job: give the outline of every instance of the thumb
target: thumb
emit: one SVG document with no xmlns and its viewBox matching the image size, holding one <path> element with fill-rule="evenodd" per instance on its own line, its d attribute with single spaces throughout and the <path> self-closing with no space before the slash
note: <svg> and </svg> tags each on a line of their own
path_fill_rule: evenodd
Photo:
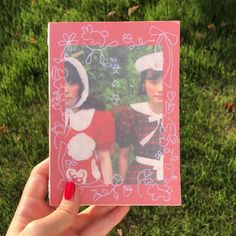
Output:
<svg viewBox="0 0 236 236">
<path fill-rule="evenodd" d="M 72 182 L 68 182 L 65 186 L 64 195 L 61 202 L 59 206 L 53 213 L 46 217 L 40 220 L 44 221 L 43 222 L 44 232 L 48 232 L 45 234 L 48 235 L 52 236 L 61 234 L 63 232 L 71 227 L 76 217 L 79 210 L 80 205 L 79 200 L 79 191 L 77 186 Z"/>
<path fill-rule="evenodd" d="M 79 210 L 80 205 L 79 196 L 79 191 L 78 186 L 75 185 L 74 182 L 70 181 L 66 183 L 64 190 L 64 195 L 60 204 L 56 211 L 56 213 L 59 211 L 63 211 L 76 217 Z"/>
</svg>

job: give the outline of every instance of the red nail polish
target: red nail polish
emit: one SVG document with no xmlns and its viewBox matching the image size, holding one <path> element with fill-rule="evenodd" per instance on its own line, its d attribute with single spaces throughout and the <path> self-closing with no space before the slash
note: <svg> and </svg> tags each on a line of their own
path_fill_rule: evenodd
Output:
<svg viewBox="0 0 236 236">
<path fill-rule="evenodd" d="M 75 190 L 75 186 L 74 182 L 70 181 L 71 182 L 67 182 L 65 186 L 64 193 L 64 198 L 67 200 L 72 200 L 70 199 L 74 196 Z"/>
</svg>

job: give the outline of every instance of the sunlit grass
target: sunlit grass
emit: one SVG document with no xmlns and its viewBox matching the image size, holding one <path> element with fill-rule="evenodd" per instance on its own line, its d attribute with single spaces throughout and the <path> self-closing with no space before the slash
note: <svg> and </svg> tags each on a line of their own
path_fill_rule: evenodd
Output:
<svg viewBox="0 0 236 236">
<path fill-rule="evenodd" d="M 235 41 L 236 35 L 236 23 L 233 17 L 233 1 L 229 1 L 219 4 L 212 4 L 212 1 L 199 1 L 155 0 L 143 1 L 139 0 L 129 1 L 72 1 L 22 1 L 17 3 L 3 2 L 0 11 L 1 15 L 0 58 L 0 127 L 4 127 L 0 134 L 0 174 L 1 178 L 0 187 L 0 235 L 4 234 L 12 217 L 20 197 L 25 182 L 33 166 L 48 156 L 48 99 L 47 56 L 47 22 L 52 21 L 89 21 L 104 20 L 108 21 L 131 20 L 181 20 L 181 55 L 180 88 L 181 160 L 182 194 L 183 205 L 179 207 L 133 207 L 125 220 L 113 230 L 112 235 L 118 235 L 118 231 L 126 235 L 235 235 L 235 211 L 234 207 L 236 203 L 235 179 L 236 167 L 236 117 L 235 112 L 228 112 L 224 105 L 229 101 L 236 101 L 236 63 L 235 59 L 236 47 Z M 135 6 L 139 6 L 130 16 L 128 9 Z"/>
</svg>

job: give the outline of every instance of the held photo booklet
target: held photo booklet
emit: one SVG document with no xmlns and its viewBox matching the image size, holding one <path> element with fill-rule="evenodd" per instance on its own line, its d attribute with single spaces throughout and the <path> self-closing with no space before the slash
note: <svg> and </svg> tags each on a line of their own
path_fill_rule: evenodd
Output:
<svg viewBox="0 0 236 236">
<path fill-rule="evenodd" d="M 50 169 L 49 196 L 51 205 L 56 206 L 60 203 L 66 182 L 72 181 L 79 186 L 81 205 L 181 205 L 179 114 L 179 60 L 180 38 L 180 23 L 176 21 L 148 21 L 146 22 L 69 22 L 49 23 L 48 30 L 49 58 L 49 109 L 50 123 L 49 127 L 50 143 Z"/>
</svg>

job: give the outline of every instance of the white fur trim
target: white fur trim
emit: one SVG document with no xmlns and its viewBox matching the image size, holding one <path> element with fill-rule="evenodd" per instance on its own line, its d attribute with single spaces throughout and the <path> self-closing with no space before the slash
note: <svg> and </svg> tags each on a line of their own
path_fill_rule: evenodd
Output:
<svg viewBox="0 0 236 236">
<path fill-rule="evenodd" d="M 95 109 L 88 109 L 84 110 L 81 110 L 75 113 L 71 112 L 66 113 L 67 117 L 68 116 L 67 120 L 68 118 L 67 125 L 69 121 L 69 123 L 71 128 L 77 131 L 82 131 L 89 127 L 91 123 L 95 113 Z"/>
<path fill-rule="evenodd" d="M 152 111 L 148 103 L 149 102 L 141 102 L 143 103 L 139 103 L 131 104 L 130 106 L 131 108 L 138 112 L 152 117 L 149 118 L 150 123 L 151 122 L 153 122 L 158 120 L 162 118 L 163 116 L 163 114 L 157 114 Z"/>
<path fill-rule="evenodd" d="M 143 56 L 136 61 L 135 63 L 135 67 L 137 71 L 139 74 L 143 71 L 147 70 L 148 69 L 152 69 L 158 71 L 163 71 L 163 52 L 157 52 L 155 53 L 154 53 Z"/>
<path fill-rule="evenodd" d="M 82 133 L 75 135 L 68 143 L 67 147 L 68 149 L 68 154 L 72 159 L 77 161 L 88 160 L 94 153 L 94 152 L 96 145 L 94 140 L 90 137 L 84 133 Z"/>
<path fill-rule="evenodd" d="M 84 89 L 81 95 L 81 97 L 79 101 L 72 107 L 74 108 L 79 107 L 85 102 L 87 98 L 89 93 L 89 89 L 88 76 L 86 71 L 84 67 L 77 59 L 70 57 L 65 57 L 65 61 L 66 61 L 70 63 L 75 67 L 79 74 L 82 80 L 83 86 L 84 84 Z"/>
</svg>

